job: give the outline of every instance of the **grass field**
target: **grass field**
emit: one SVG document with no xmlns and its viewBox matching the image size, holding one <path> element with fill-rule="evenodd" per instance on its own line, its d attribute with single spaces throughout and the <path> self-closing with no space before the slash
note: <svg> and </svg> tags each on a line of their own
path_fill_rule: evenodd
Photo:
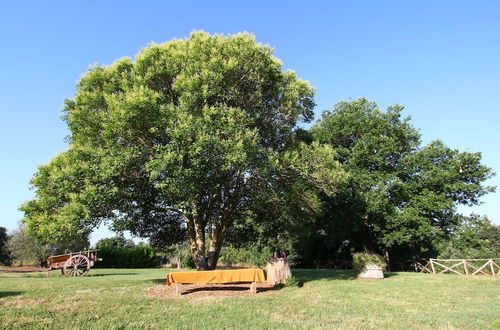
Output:
<svg viewBox="0 0 500 330">
<path fill-rule="evenodd" d="M 268 293 L 248 296 L 222 297 L 190 297 L 186 295 L 179 298 L 155 298 L 147 296 L 147 288 L 165 283 L 166 269 L 93 269 L 87 278 L 64 278 L 54 274 L 49 279 L 43 274 L 12 274 L 0 273 L 0 328 L 99 328 L 114 329 L 137 328 L 298 328 L 422 328 L 500 328 L 500 279 L 489 277 L 473 277 L 408 273 L 391 273 L 386 280 L 357 280 L 348 278 L 352 275 L 349 271 L 317 270 L 294 270 L 294 275 L 305 284 L 300 288 L 286 288 Z"/>
</svg>

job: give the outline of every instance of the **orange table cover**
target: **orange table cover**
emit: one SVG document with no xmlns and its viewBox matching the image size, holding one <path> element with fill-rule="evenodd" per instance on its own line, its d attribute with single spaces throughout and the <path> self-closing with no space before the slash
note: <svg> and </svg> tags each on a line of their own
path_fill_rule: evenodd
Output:
<svg viewBox="0 0 500 330">
<path fill-rule="evenodd" d="M 167 276 L 167 282 L 169 286 L 173 284 L 212 283 L 223 283 L 246 282 L 264 282 L 265 280 L 263 269 L 238 269 L 236 270 L 225 270 L 203 271 L 183 272 L 169 273 Z"/>
</svg>

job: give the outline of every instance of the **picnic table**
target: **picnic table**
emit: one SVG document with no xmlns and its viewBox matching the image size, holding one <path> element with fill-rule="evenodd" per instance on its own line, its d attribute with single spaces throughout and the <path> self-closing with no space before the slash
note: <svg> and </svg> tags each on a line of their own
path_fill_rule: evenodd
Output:
<svg viewBox="0 0 500 330">
<path fill-rule="evenodd" d="M 223 284 L 232 283 L 251 282 L 250 291 L 256 294 L 256 282 L 265 282 L 265 277 L 262 269 L 237 269 L 235 270 L 222 270 L 204 271 L 182 272 L 169 273 L 167 276 L 167 284 L 170 286 L 175 285 L 177 294 L 180 295 L 182 292 L 182 284 L 197 284 L 204 283 Z"/>
</svg>

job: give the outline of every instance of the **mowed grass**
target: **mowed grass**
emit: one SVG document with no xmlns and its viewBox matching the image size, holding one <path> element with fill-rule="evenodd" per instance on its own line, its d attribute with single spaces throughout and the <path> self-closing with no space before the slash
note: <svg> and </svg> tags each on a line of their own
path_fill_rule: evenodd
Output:
<svg viewBox="0 0 500 330">
<path fill-rule="evenodd" d="M 0 328 L 75 328 L 116 329 L 141 328 L 195 328 L 346 328 L 483 328 L 500 327 L 500 279 L 483 276 L 472 277 L 410 273 L 390 273 L 386 280 L 362 280 L 350 279 L 352 273 L 348 271 L 320 270 L 294 270 L 294 275 L 305 284 L 300 288 L 286 288 L 267 293 L 248 296 L 208 297 L 153 298 L 147 295 L 147 288 L 164 283 L 168 269 L 92 269 L 89 277 L 75 278 L 64 278 L 54 271 L 48 279 L 44 274 L 12 274 L 0 273 Z"/>
</svg>

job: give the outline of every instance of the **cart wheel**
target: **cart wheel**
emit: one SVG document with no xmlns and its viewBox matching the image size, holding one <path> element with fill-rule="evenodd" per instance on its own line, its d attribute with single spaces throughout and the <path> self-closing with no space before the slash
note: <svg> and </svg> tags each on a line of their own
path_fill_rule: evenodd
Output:
<svg viewBox="0 0 500 330">
<path fill-rule="evenodd" d="M 66 261 L 63 268 L 63 272 L 65 276 L 85 276 L 88 272 L 90 268 L 90 264 L 89 260 L 86 256 L 82 255 L 73 255 Z"/>
</svg>

